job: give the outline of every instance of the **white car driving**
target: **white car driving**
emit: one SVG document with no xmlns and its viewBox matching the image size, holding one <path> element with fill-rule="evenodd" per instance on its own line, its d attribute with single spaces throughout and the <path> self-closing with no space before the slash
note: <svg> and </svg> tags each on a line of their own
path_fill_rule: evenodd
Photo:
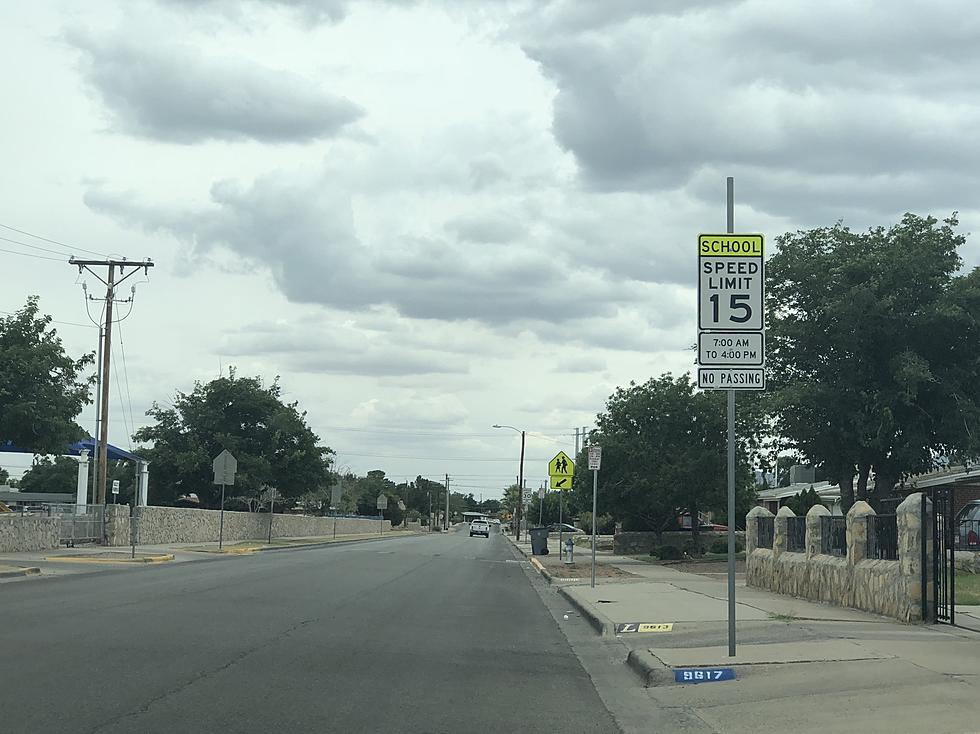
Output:
<svg viewBox="0 0 980 734">
<path fill-rule="evenodd" d="M 485 520 L 475 520 L 470 523 L 469 536 L 472 537 L 475 535 L 482 535 L 487 538 L 489 538 L 490 530 L 490 524 Z"/>
</svg>

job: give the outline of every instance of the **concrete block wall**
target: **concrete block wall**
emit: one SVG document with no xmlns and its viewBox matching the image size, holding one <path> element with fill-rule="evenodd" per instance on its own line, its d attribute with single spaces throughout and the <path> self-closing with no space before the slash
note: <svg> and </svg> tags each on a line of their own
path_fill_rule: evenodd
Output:
<svg viewBox="0 0 980 734">
<path fill-rule="evenodd" d="M 61 524 L 59 519 L 50 517 L 26 516 L 15 513 L 1 513 L 0 518 L 0 552 L 24 552 L 45 550 L 57 548 L 59 544 Z"/>
<path fill-rule="evenodd" d="M 787 551 L 787 518 L 795 515 L 789 508 L 783 507 L 775 518 L 773 549 L 756 547 L 758 518 L 772 516 L 768 510 L 756 506 L 746 517 L 746 581 L 748 585 L 802 598 L 869 611 L 909 622 L 922 620 L 922 573 L 931 568 L 931 558 L 927 555 L 926 569 L 922 569 L 922 537 L 928 530 L 921 523 L 922 494 L 916 493 L 906 498 L 896 510 L 898 530 L 898 560 L 867 559 L 866 555 L 868 526 L 867 517 L 876 513 L 866 502 L 855 502 L 845 520 L 848 554 L 843 558 L 823 554 L 820 533 L 820 517 L 829 513 L 822 505 L 815 506 L 807 513 L 805 553 Z M 927 544 L 927 550 L 931 555 L 931 544 Z"/>
<path fill-rule="evenodd" d="M 173 543 L 215 542 L 219 539 L 220 512 L 216 510 L 151 506 L 136 508 L 137 543 L 147 545 L 163 545 Z M 273 514 L 273 537 L 326 537 L 381 532 L 381 521 L 367 518 L 340 518 L 277 514 Z M 269 534 L 269 514 L 225 511 L 223 535 L 226 541 L 250 540 L 267 538 Z M 110 545 L 125 545 L 130 544 L 128 506 L 125 514 L 111 515 L 106 527 Z M 391 532 L 391 521 L 384 520 L 384 532 Z"/>
</svg>

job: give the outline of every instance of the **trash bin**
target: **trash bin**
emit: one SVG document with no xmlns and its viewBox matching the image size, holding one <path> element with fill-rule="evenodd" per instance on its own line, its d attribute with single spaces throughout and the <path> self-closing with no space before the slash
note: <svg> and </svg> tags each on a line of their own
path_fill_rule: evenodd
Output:
<svg viewBox="0 0 980 734">
<path fill-rule="evenodd" d="M 549 552 L 547 544 L 549 532 L 547 527 L 543 528 L 533 528 L 529 531 L 533 555 L 548 555 Z"/>
</svg>

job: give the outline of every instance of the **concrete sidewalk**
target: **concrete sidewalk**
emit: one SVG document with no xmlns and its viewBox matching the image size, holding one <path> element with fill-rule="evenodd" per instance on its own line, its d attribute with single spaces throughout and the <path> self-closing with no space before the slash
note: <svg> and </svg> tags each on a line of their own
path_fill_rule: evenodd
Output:
<svg viewBox="0 0 980 734">
<path fill-rule="evenodd" d="M 736 588 L 737 656 L 728 657 L 727 582 L 723 576 L 688 573 L 679 565 L 665 565 L 599 552 L 596 564 L 609 564 L 632 575 L 626 579 L 598 579 L 594 590 L 586 579 L 564 580 L 553 574 L 550 582 L 569 604 L 622 651 L 624 661 L 637 675 L 653 708 L 685 711 L 695 723 L 690 731 L 759 734 L 794 732 L 889 734 L 924 731 L 955 734 L 980 731 L 976 702 L 980 694 L 980 635 L 965 629 L 933 625 L 912 626 L 864 612 L 806 601 L 748 587 L 738 578 Z M 675 683 L 675 669 L 734 668 L 735 680 L 706 683 Z M 661 624 L 657 633 L 616 632 L 617 623 Z M 561 563 L 556 556 L 534 556 L 547 573 L 558 574 Z M 974 610 L 965 608 L 957 613 L 972 620 Z M 530 555 L 529 545 L 514 543 L 520 551 Z M 587 552 L 581 563 L 590 562 Z"/>
</svg>

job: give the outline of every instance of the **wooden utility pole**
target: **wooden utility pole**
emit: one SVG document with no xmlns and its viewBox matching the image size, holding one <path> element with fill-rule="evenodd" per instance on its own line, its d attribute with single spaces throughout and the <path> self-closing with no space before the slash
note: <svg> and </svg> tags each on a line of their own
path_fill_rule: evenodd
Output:
<svg viewBox="0 0 980 734">
<path fill-rule="evenodd" d="M 108 437 L 108 420 L 111 349 L 111 340 L 116 287 L 141 269 L 147 274 L 149 268 L 155 266 L 150 259 L 138 262 L 124 259 L 90 260 L 80 260 L 73 257 L 67 262 L 78 267 L 80 273 L 85 269 L 106 285 L 105 308 L 105 321 L 103 327 L 101 351 L 102 362 L 98 366 L 99 374 L 98 378 L 101 389 L 99 415 L 100 419 L 97 456 L 97 482 L 93 499 L 94 504 L 106 504 Z M 107 277 L 104 278 L 92 269 L 94 267 L 107 267 Z M 120 277 L 117 282 L 115 275 L 117 266 Z M 130 272 L 126 272 L 126 268 L 131 268 Z"/>
</svg>

